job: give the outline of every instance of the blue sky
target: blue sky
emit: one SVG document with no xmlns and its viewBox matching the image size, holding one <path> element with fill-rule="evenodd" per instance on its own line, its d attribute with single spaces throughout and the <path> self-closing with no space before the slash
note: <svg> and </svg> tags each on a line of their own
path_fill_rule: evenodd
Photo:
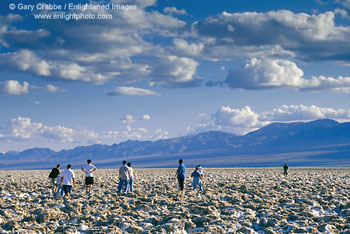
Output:
<svg viewBox="0 0 350 234">
<path fill-rule="evenodd" d="M 308 121 L 323 118 L 330 118 L 340 121 L 348 121 L 350 117 L 349 93 L 350 89 L 350 0 L 314 1 L 211 1 L 207 0 L 197 1 L 116 0 L 108 1 L 62 1 L 55 4 L 78 3 L 129 5 L 136 6 L 137 10 L 86 10 L 62 10 L 66 13 L 108 15 L 113 19 L 77 20 L 62 20 L 34 19 L 40 15 L 53 15 L 61 12 L 37 10 L 31 11 L 18 10 L 19 4 L 36 4 L 44 1 L 5 1 L 0 2 L 0 152 L 38 147 L 48 147 L 57 150 L 98 143 L 111 144 L 131 139 L 138 140 L 156 140 L 215 130 L 244 134 L 274 122 Z M 15 3 L 16 10 L 9 10 L 10 3 Z"/>
</svg>

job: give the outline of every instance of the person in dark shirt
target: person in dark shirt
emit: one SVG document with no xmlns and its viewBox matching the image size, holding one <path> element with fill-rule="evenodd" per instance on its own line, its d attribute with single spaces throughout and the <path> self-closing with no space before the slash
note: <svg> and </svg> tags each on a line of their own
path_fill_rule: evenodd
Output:
<svg viewBox="0 0 350 234">
<path fill-rule="evenodd" d="M 288 166 L 286 162 L 285 165 L 283 167 L 284 171 L 284 175 L 287 176 L 288 174 Z"/>
<path fill-rule="evenodd" d="M 178 180 L 179 188 L 180 191 L 183 191 L 184 189 L 184 183 L 186 176 L 186 168 L 185 164 L 184 164 L 182 159 L 180 159 L 179 162 L 179 166 L 177 170 L 176 176 Z"/>
<path fill-rule="evenodd" d="M 57 193 L 57 182 L 56 180 L 57 178 L 60 174 L 60 164 L 57 164 L 56 168 L 52 168 L 51 173 L 50 171 L 49 177 L 53 186 L 54 195 L 58 194 Z"/>
</svg>

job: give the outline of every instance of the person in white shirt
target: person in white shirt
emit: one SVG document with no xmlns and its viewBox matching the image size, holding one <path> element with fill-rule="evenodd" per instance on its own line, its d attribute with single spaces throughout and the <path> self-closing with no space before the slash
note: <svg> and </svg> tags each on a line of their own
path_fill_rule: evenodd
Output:
<svg viewBox="0 0 350 234">
<path fill-rule="evenodd" d="M 67 165 L 67 169 L 62 172 L 61 177 L 61 186 L 63 186 L 63 189 L 66 196 L 70 196 L 72 188 L 75 184 L 75 175 L 71 168 L 73 167 L 69 164 Z"/>
<path fill-rule="evenodd" d="M 86 165 L 80 169 L 86 173 L 85 179 L 86 191 L 87 194 L 91 194 L 92 186 L 94 183 L 94 178 L 92 173 L 98 169 L 92 164 L 90 159 L 88 160 L 87 161 L 87 165 Z"/>
<path fill-rule="evenodd" d="M 198 171 L 200 175 L 200 179 L 202 184 L 204 183 L 203 178 L 204 170 L 201 166 L 201 165 L 196 166 L 198 167 Z"/>
<path fill-rule="evenodd" d="M 130 177 L 129 184 L 128 192 L 130 191 L 132 194 L 133 192 L 134 176 L 134 171 L 132 167 L 131 168 L 131 163 L 129 162 L 128 161 L 127 165 L 129 169 L 130 173 Z"/>
<path fill-rule="evenodd" d="M 119 172 L 119 181 L 117 193 L 120 194 L 123 186 L 125 183 L 125 188 L 124 192 L 127 193 L 128 191 L 130 177 L 131 177 L 129 168 L 126 164 L 126 161 L 123 161 L 123 166 L 120 167 Z"/>
<path fill-rule="evenodd" d="M 202 167 L 200 166 L 202 165 L 199 165 L 197 166 L 199 174 L 202 176 L 203 176 L 204 171 Z"/>
</svg>

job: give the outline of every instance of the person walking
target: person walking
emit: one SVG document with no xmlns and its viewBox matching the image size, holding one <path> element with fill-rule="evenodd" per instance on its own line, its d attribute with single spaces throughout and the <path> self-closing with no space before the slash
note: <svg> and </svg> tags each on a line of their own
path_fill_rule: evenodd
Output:
<svg viewBox="0 0 350 234">
<path fill-rule="evenodd" d="M 64 189 L 65 196 L 70 196 L 71 194 L 72 188 L 75 184 L 75 174 L 72 169 L 72 167 L 69 163 L 67 166 L 67 169 L 62 172 L 61 179 L 61 186 L 63 186 L 63 191 Z"/>
<path fill-rule="evenodd" d="M 199 165 L 197 166 L 199 174 L 200 174 L 202 177 L 204 173 L 204 169 L 200 166 L 202 165 Z"/>
<path fill-rule="evenodd" d="M 288 174 L 288 166 L 286 162 L 284 166 L 283 165 L 284 172 L 284 176 L 287 176 Z"/>
<path fill-rule="evenodd" d="M 87 161 L 87 165 L 86 165 L 80 169 L 86 173 L 85 178 L 86 194 L 91 194 L 92 186 L 94 183 L 94 178 L 92 173 L 98 169 L 92 164 L 90 159 L 88 160 Z"/>
<path fill-rule="evenodd" d="M 128 192 L 131 191 L 129 192 L 133 193 L 133 189 L 134 177 L 134 171 L 132 167 L 131 168 L 131 163 L 129 162 L 128 161 L 127 165 L 129 169 L 130 173 L 130 178 L 129 183 Z"/>
<path fill-rule="evenodd" d="M 119 196 L 120 195 L 123 185 L 125 185 L 125 187 L 124 192 L 126 193 L 128 192 L 129 182 L 131 176 L 130 175 L 130 171 L 127 165 L 126 166 L 126 161 L 123 161 L 123 165 L 120 167 L 119 172 L 119 181 L 118 188 L 117 192 Z"/>
<path fill-rule="evenodd" d="M 183 200 L 184 194 L 184 184 L 186 176 L 186 168 L 185 164 L 184 164 L 182 159 L 181 159 L 178 161 L 179 165 L 176 174 L 176 175 L 178 182 L 180 195 Z"/>
<path fill-rule="evenodd" d="M 201 165 L 196 166 L 198 167 L 198 171 L 201 176 L 200 175 L 200 179 L 203 187 L 204 182 L 203 179 L 204 174 L 204 170 L 202 166 L 201 168 Z"/>
<path fill-rule="evenodd" d="M 64 194 L 63 187 L 61 185 L 61 178 L 62 174 L 61 174 L 57 177 L 56 181 L 57 185 L 57 192 L 56 196 L 63 196 Z"/>
<path fill-rule="evenodd" d="M 57 164 L 56 168 L 52 168 L 51 173 L 50 171 L 49 177 L 51 181 L 53 188 L 54 195 L 58 194 L 57 193 L 57 178 L 60 174 L 60 164 Z"/>
<path fill-rule="evenodd" d="M 199 172 L 199 170 L 198 166 L 197 166 L 194 171 L 193 173 L 192 171 L 191 177 L 193 177 L 193 183 L 192 181 L 193 191 L 195 191 L 197 186 L 199 186 L 200 191 L 202 191 L 202 176 Z"/>
</svg>

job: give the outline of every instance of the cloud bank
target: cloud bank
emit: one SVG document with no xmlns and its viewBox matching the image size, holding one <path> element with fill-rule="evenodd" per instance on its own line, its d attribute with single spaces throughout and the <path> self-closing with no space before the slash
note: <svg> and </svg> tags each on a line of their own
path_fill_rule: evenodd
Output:
<svg viewBox="0 0 350 234">
<path fill-rule="evenodd" d="M 350 77 L 343 77 L 339 76 L 338 78 L 320 76 L 307 79 L 303 77 L 304 73 L 294 62 L 284 59 L 256 58 L 252 58 L 243 66 L 239 68 L 230 70 L 224 82 L 231 88 L 252 89 L 261 89 L 284 88 L 290 88 L 303 91 L 312 90 L 319 91 L 323 90 L 330 91 L 335 91 L 350 92 Z"/>
<path fill-rule="evenodd" d="M 245 134 L 274 122 L 284 122 L 307 121 L 322 119 L 334 119 L 340 121 L 350 121 L 350 109 L 336 109 L 323 107 L 319 107 L 314 105 L 309 106 L 301 105 L 283 105 L 270 111 L 258 113 L 253 110 L 248 106 L 246 106 L 241 109 L 237 109 L 226 106 L 220 107 L 216 112 L 211 115 L 211 119 L 207 120 L 207 122 L 201 122 L 196 128 L 188 130 L 195 133 L 200 132 L 213 130 L 228 131 L 240 135 Z"/>
</svg>

